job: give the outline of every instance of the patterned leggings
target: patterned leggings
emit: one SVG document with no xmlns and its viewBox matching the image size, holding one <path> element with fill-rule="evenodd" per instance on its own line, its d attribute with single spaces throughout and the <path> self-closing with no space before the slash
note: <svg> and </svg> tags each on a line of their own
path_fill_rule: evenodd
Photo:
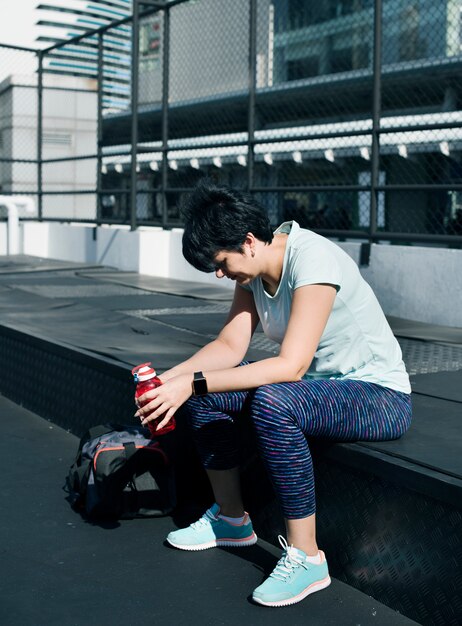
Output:
<svg viewBox="0 0 462 626">
<path fill-rule="evenodd" d="M 312 515 L 315 511 L 314 479 L 311 455 L 306 436 L 316 436 L 342 442 L 391 440 L 399 438 L 409 427 L 411 420 L 411 396 L 376 384 L 351 380 L 303 380 L 295 382 L 266 385 L 250 391 L 214 393 L 201 397 L 191 397 L 185 405 L 186 413 L 203 464 L 206 469 L 229 469 L 239 465 L 239 448 L 236 421 L 249 416 L 254 426 L 259 451 L 268 471 L 285 518 L 298 519 Z"/>
</svg>

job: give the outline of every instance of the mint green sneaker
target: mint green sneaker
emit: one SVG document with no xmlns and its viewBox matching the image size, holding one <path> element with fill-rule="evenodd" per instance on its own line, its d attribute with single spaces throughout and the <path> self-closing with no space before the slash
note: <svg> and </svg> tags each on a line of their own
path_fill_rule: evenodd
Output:
<svg viewBox="0 0 462 626">
<path fill-rule="evenodd" d="M 231 524 L 219 517 L 220 509 L 219 504 L 214 504 L 211 508 L 207 510 L 201 518 L 186 528 L 170 532 L 167 538 L 168 543 L 177 548 L 184 550 L 202 550 L 213 547 L 220 546 L 224 546 L 241 547 L 253 545 L 257 542 L 257 537 L 253 529 L 249 516 L 246 512 L 242 523 L 238 525 Z"/>
<path fill-rule="evenodd" d="M 322 561 L 319 565 L 308 562 L 304 552 L 291 546 L 289 547 L 284 537 L 279 536 L 279 540 L 283 550 L 282 556 L 270 576 L 258 587 L 254 591 L 252 597 L 255 602 L 267 606 L 279 607 L 297 603 L 310 594 L 325 588 L 331 584 L 324 553 L 320 551 Z"/>
</svg>

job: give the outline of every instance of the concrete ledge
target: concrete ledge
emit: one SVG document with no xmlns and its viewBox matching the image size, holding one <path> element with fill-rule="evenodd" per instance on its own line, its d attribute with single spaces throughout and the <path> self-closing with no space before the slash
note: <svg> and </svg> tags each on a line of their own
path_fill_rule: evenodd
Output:
<svg viewBox="0 0 462 626">
<path fill-rule="evenodd" d="M 182 229 L 141 228 L 133 232 L 126 227 L 106 226 L 97 227 L 72 224 L 23 222 L 21 226 L 22 234 L 22 253 L 30 255 L 78 262 L 95 263 L 109 265 L 121 270 L 138 272 L 147 275 L 213 284 L 217 284 L 216 276 L 199 272 L 187 264 L 181 253 Z M 371 248 L 370 265 L 359 269 L 375 292 L 386 314 L 427 323 L 456 327 L 461 325 L 460 314 L 462 307 L 462 250 L 430 247 L 387 245 L 375 244 Z M 358 264 L 361 244 L 352 242 L 338 243 Z M 223 278 L 219 285 L 233 290 L 234 283 Z M 0 231 L 0 246 L 3 240 Z"/>
</svg>

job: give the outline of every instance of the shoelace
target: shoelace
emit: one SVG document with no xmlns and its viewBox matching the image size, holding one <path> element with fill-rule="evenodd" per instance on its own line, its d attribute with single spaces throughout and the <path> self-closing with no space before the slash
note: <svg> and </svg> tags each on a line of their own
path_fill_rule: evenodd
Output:
<svg viewBox="0 0 462 626">
<path fill-rule="evenodd" d="M 293 545 L 289 546 L 286 540 L 283 536 L 279 535 L 278 537 L 280 544 L 283 549 L 283 554 L 270 576 L 279 580 L 285 581 L 297 567 L 305 567 L 302 557 L 297 552 Z"/>
<path fill-rule="evenodd" d="M 191 524 L 191 528 L 197 529 L 205 525 L 210 524 L 211 521 L 216 521 L 217 518 L 215 517 L 211 511 L 211 509 L 208 509 L 199 520 L 196 521 Z"/>
</svg>

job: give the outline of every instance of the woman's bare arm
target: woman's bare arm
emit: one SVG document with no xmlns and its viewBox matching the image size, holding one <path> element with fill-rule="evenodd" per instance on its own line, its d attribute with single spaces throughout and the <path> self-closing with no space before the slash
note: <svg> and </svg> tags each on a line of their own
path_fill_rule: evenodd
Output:
<svg viewBox="0 0 462 626">
<path fill-rule="evenodd" d="M 237 330 L 242 326 L 231 315 L 230 326 L 226 323 L 223 336 L 220 340 L 227 349 L 217 349 L 217 344 L 203 348 L 206 359 L 197 358 L 201 351 L 189 360 L 180 365 L 186 369 L 166 381 L 164 385 L 147 392 L 144 397 L 151 400 L 135 414 L 140 417 L 143 424 L 162 416 L 157 428 L 162 428 L 171 418 L 179 407 L 191 396 L 192 372 L 202 370 L 206 379 L 209 392 L 221 392 L 245 390 L 273 383 L 299 381 L 310 365 L 313 358 L 332 309 L 336 294 L 336 288 L 332 285 L 317 284 L 304 286 L 297 289 L 294 294 L 289 322 L 279 355 L 240 367 L 234 367 L 240 360 L 244 347 L 250 340 L 253 327 L 247 312 L 242 319 L 247 320 L 246 324 L 242 324 L 243 329 L 248 328 L 245 337 L 240 339 Z M 225 365 L 224 359 L 220 361 L 220 354 L 229 356 L 229 363 L 234 363 L 231 367 Z M 217 369 L 211 369 L 210 364 L 214 365 Z M 235 318 L 239 319 L 239 310 Z M 204 366 L 207 360 L 209 368 Z"/>
<path fill-rule="evenodd" d="M 290 317 L 286 333 L 278 356 L 262 360 L 239 368 L 229 369 L 222 368 L 217 371 L 211 371 L 203 370 L 207 381 L 209 392 L 220 392 L 253 388 L 267 384 L 300 380 L 309 367 L 316 351 L 333 306 L 336 294 L 336 288 L 332 285 L 316 284 L 301 287 L 296 290 L 293 297 Z"/>
</svg>

